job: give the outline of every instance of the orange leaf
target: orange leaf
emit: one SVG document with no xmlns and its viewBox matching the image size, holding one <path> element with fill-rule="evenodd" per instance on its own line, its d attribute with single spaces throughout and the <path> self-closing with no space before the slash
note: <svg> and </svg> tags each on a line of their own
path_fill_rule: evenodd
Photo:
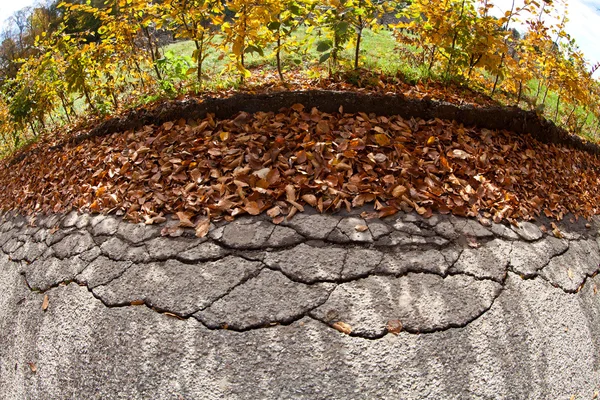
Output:
<svg viewBox="0 0 600 400">
<path fill-rule="evenodd" d="M 388 136 L 384 134 L 376 134 L 375 136 L 374 134 L 375 141 L 381 146 L 388 146 L 391 142 Z"/>
<path fill-rule="evenodd" d="M 332 327 L 340 332 L 341 332 L 348 335 L 352 332 L 352 327 L 348 324 L 344 322 L 339 321 L 332 324 Z"/>
<path fill-rule="evenodd" d="M 43 299 L 42 306 L 42 310 L 45 311 L 46 311 L 49 305 L 49 296 L 46 294 L 45 294 Z"/>
</svg>

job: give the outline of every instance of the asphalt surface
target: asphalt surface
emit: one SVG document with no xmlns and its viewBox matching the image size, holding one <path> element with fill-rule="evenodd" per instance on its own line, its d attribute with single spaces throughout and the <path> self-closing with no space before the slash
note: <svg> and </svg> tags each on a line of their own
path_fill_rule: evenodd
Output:
<svg viewBox="0 0 600 400">
<path fill-rule="evenodd" d="M 600 255 L 597 221 L 564 222 L 554 234 L 548 220 L 509 226 L 447 216 L 424 219 L 412 213 L 381 220 L 364 220 L 358 215 L 320 215 L 309 211 L 277 226 L 260 216 L 212 226 L 208 237 L 200 239 L 187 231 L 174 232 L 177 237 L 161 237 L 161 227 L 134 225 L 113 217 L 71 214 L 29 218 L 11 214 L 4 215 L 0 229 L 0 399 L 514 399 L 594 399 L 600 390 Z"/>
</svg>

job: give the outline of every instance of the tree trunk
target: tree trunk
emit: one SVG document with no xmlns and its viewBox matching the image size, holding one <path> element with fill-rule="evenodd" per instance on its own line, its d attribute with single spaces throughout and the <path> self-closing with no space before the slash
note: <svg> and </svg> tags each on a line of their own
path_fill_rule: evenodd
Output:
<svg viewBox="0 0 600 400">
<path fill-rule="evenodd" d="M 97 110 L 93 104 L 93 103 L 90 97 L 89 92 L 87 88 L 87 86 L 84 82 L 83 87 L 83 89 L 84 95 L 88 104 L 88 105 L 92 111 L 96 114 L 97 114 Z"/>
<path fill-rule="evenodd" d="M 360 24 L 357 34 L 357 41 L 355 51 L 355 58 L 354 69 L 358 71 L 359 64 L 360 48 L 363 28 L 362 23 L 363 23 L 362 16 L 359 16 L 359 26 Z"/>
<path fill-rule="evenodd" d="M 567 127 L 569 124 L 570 120 L 572 117 L 576 108 L 576 105 L 574 105 L 568 116 L 566 123 Z"/>
<path fill-rule="evenodd" d="M 245 43 L 247 26 L 247 22 L 245 13 L 246 13 L 245 7 L 244 5 L 243 12 L 243 39 L 241 55 L 241 64 L 244 69 L 245 69 Z M 243 85 L 245 81 L 245 77 L 243 71 L 240 78 L 240 83 Z"/>
<path fill-rule="evenodd" d="M 492 97 L 495 93 L 499 81 L 500 75 L 500 73 L 499 72 L 496 76 L 491 94 Z M 501 69 L 503 65 L 505 54 L 503 53 L 501 57 L 500 63 L 498 68 Z"/>
<path fill-rule="evenodd" d="M 430 62 L 428 68 L 428 73 L 430 74 L 434 64 L 435 60 L 435 54 L 437 50 L 437 47 L 435 46 L 433 46 L 432 51 Z"/>
<path fill-rule="evenodd" d="M 64 98 L 64 95 L 60 94 L 59 97 L 64 110 L 67 121 L 70 125 L 71 121 L 71 120 L 69 116 L 69 111 L 67 107 L 66 102 Z"/>
<path fill-rule="evenodd" d="M 281 82 L 285 82 L 284 77 L 282 72 L 281 57 L 281 39 L 280 32 L 278 29 L 277 38 L 277 50 L 276 54 L 277 68 L 278 72 Z"/>
<path fill-rule="evenodd" d="M 33 124 L 30 120 L 29 125 L 31 130 L 32 130 L 34 137 L 37 137 L 38 135 L 38 134 L 35 129 Z M 17 136 L 16 135 L 15 141 L 15 145 L 18 145 L 19 141 L 19 137 Z"/>
<path fill-rule="evenodd" d="M 162 78 L 160 72 L 156 63 L 156 55 L 154 51 L 154 48 L 151 36 L 147 27 L 143 27 L 143 31 L 148 41 L 148 43 L 150 50 L 151 58 L 153 62 L 153 66 L 158 79 L 158 80 L 162 80 Z"/>
</svg>

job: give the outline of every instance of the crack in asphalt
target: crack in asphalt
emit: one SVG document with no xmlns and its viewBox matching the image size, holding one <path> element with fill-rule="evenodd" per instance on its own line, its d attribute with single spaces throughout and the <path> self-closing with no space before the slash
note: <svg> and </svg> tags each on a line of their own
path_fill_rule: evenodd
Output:
<svg viewBox="0 0 600 400">
<path fill-rule="evenodd" d="M 268 322 L 264 324 L 255 324 L 242 329 L 222 326 L 216 328 L 208 325 L 200 318 L 193 315 L 199 312 L 205 310 L 218 301 L 228 296 L 234 289 L 243 285 L 252 279 L 256 278 L 263 270 L 269 268 L 266 264 L 253 273 L 249 274 L 241 281 L 204 307 L 189 313 L 181 313 L 154 305 L 146 299 L 142 300 L 144 304 L 132 304 L 132 302 L 114 303 L 108 302 L 94 292 L 95 288 L 106 285 L 120 277 L 116 277 L 104 284 L 91 288 L 86 284 L 75 279 L 58 282 L 44 290 L 38 290 L 30 287 L 26 277 L 26 273 L 21 273 L 25 285 L 32 293 L 43 295 L 59 287 L 74 283 L 81 287 L 85 287 L 90 294 L 107 308 L 118 308 L 144 306 L 157 313 L 183 320 L 193 319 L 209 330 L 226 330 L 240 333 L 279 326 L 288 326 L 306 317 L 310 318 L 324 325 L 337 330 L 333 325 L 314 316 L 313 311 L 317 308 L 327 303 L 335 290 L 341 284 L 360 280 L 365 278 L 357 278 L 339 283 L 330 289 L 324 300 L 303 312 L 275 321 Z M 441 328 L 425 329 L 416 329 L 404 327 L 401 330 L 411 334 L 433 334 L 455 329 L 463 329 L 485 315 L 493 306 L 499 297 L 504 293 L 508 273 L 500 283 L 500 287 L 494 295 L 489 305 L 476 315 L 462 323 L 450 322 Z M 373 335 L 363 335 L 352 331 L 348 336 L 371 340 L 381 339 L 390 333 L 386 327 L 381 334 Z M 409 272 L 413 274 L 438 275 L 434 272 Z M 447 276 L 470 275 L 459 273 L 457 274 L 448 274 Z M 479 278 L 478 280 L 485 280 L 499 283 L 491 279 Z M 596 272 L 588 278 L 594 278 L 599 272 Z M 540 276 L 540 278 L 554 287 L 550 282 Z M 577 294 L 577 292 L 564 292 L 570 294 Z M 406 273 L 398 277 L 406 276 Z M 314 283 L 307 286 L 318 284 Z"/>
<path fill-rule="evenodd" d="M 460 323 L 452 321 L 445 323 L 443 327 L 418 329 L 411 327 L 402 330 L 410 334 L 427 334 L 464 328 L 487 313 L 505 290 L 506 282 L 509 272 L 528 280 L 541 279 L 548 284 L 568 294 L 577 294 L 590 278 L 597 276 L 600 272 L 600 266 L 594 271 L 585 275 L 582 284 L 575 290 L 567 290 L 541 274 L 552 260 L 565 254 L 571 248 L 571 242 L 590 240 L 585 238 L 566 240 L 567 244 L 566 249 L 551 256 L 548 261 L 533 274 L 521 274 L 515 271 L 510 261 L 515 248 L 513 240 L 501 239 L 511 243 L 502 279 L 497 279 L 478 276 L 470 272 L 458 272 L 452 270 L 465 250 L 464 246 L 454 247 L 459 255 L 450 262 L 449 255 L 442 254 L 447 266 L 444 272 L 412 267 L 398 273 L 388 273 L 377 270 L 384 260 L 383 254 L 414 247 L 424 251 L 428 249 L 452 249 L 463 237 L 450 241 L 445 245 L 416 245 L 378 246 L 378 241 L 396 231 L 392 226 L 390 232 L 367 243 L 354 242 L 339 227 L 345 217 L 340 217 L 336 226 L 329 231 L 324 239 L 315 240 L 307 237 L 291 226 L 285 225 L 303 239 L 292 244 L 272 247 L 268 245 L 277 227 L 273 226 L 267 238 L 262 242 L 261 246 L 251 245 L 245 247 L 227 245 L 225 238 L 204 240 L 186 249 L 189 250 L 204 243 L 211 243 L 224 252 L 220 255 L 190 260 L 176 255 L 160 261 L 151 257 L 148 262 L 165 263 L 169 260 L 175 260 L 183 264 L 196 265 L 201 262 L 215 262 L 231 255 L 252 262 L 259 262 L 261 266 L 243 277 L 239 282 L 231 286 L 208 304 L 192 312 L 182 313 L 158 306 L 148 299 L 139 299 L 140 304 L 131 304 L 137 302 L 110 302 L 95 293 L 95 289 L 108 285 L 118 280 L 134 266 L 146 263 L 113 257 L 97 245 L 83 252 L 74 252 L 62 258 L 52 255 L 61 261 L 70 260 L 97 248 L 101 249 L 96 256 L 84 261 L 87 265 L 72 278 L 54 282 L 43 290 L 31 287 L 25 271 L 20 272 L 25 286 L 30 292 L 42 295 L 62 286 L 75 283 L 86 288 L 91 295 L 107 308 L 119 308 L 143 305 L 156 312 L 181 319 L 193 319 L 209 330 L 228 330 L 241 333 L 254 330 L 293 324 L 303 318 L 310 318 L 334 329 L 333 325 L 314 316 L 313 311 L 329 302 L 333 292 L 341 285 L 376 276 L 399 279 L 410 274 L 426 274 L 439 276 L 443 279 L 452 276 L 467 276 L 476 281 L 498 282 L 500 286 L 495 292 L 489 305 L 468 320 Z M 209 308 L 217 302 L 228 297 L 234 290 L 257 278 L 260 273 L 266 269 L 276 271 L 292 282 L 308 286 L 326 283 L 334 284 L 321 302 L 302 311 L 281 317 L 276 321 L 252 324 L 244 328 L 220 327 L 209 326 L 196 314 Z M 264 255 L 271 252 L 284 252 L 309 241 L 316 242 L 323 246 L 333 246 L 345 250 L 340 271 L 337 278 L 315 280 L 308 283 L 294 275 L 283 271 L 279 265 L 267 265 L 264 261 Z M 101 284 L 91 287 L 81 277 L 100 254 L 113 262 L 131 262 L 120 273 Z M 365 272 L 344 278 L 350 251 L 357 248 L 374 250 L 382 254 L 377 264 Z M 13 232 L 5 242 L 3 247 L 14 239 L 20 245 L 10 252 L 3 251 L 12 263 L 19 264 L 27 261 L 11 259 L 11 255 L 26 243 L 15 236 L 23 234 L 16 226 L 4 232 Z M 148 241 L 157 238 L 150 236 L 140 243 L 133 243 L 115 234 L 102 237 L 117 237 L 125 243 L 127 251 L 131 248 L 141 248 L 148 255 Z M 49 249 L 71 235 L 89 233 L 96 244 L 96 238 L 91 231 L 94 227 L 88 226 L 69 234 L 51 246 L 45 246 Z M 381 339 L 389 333 L 386 327 L 382 334 L 368 335 L 352 332 L 350 336 L 373 340 Z M 336 231 L 348 238 L 347 242 L 334 242 L 328 238 Z M 478 238 L 478 242 L 485 243 L 494 240 L 494 236 Z M 467 222 L 459 221 L 452 226 L 466 226 Z M 48 257 L 43 255 L 36 258 L 43 262 Z M 368 232 L 374 237 L 370 227 Z M 545 240 L 541 238 L 533 243 Z"/>
</svg>

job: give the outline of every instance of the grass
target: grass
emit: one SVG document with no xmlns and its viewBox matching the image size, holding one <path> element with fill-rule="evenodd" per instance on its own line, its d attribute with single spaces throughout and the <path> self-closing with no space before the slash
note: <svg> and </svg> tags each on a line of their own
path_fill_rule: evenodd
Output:
<svg viewBox="0 0 600 400">
<path fill-rule="evenodd" d="M 421 68 L 411 66 L 402 58 L 401 53 L 396 50 L 398 45 L 390 30 L 385 29 L 375 32 L 365 28 L 361 42 L 360 61 L 361 67 L 387 74 L 394 75 L 400 72 L 412 82 L 417 82 L 427 76 L 427 71 Z M 282 63 L 284 72 L 299 69 L 305 71 L 318 65 L 320 54 L 317 50 L 318 41 L 325 38 L 316 31 L 309 33 L 302 27 L 294 32 L 288 43 L 309 41 L 309 46 L 304 49 L 296 48 L 288 52 L 282 52 Z M 264 57 L 255 53 L 246 55 L 246 68 L 251 69 L 260 69 L 271 72 L 276 72 L 276 58 L 273 45 L 264 49 Z M 221 81 L 227 81 L 221 73 L 226 67 L 227 59 L 218 56 L 217 52 L 213 51 L 208 56 L 203 67 L 210 76 L 220 76 Z M 163 47 L 163 52 L 171 51 L 181 57 L 191 57 L 196 45 L 191 41 L 181 41 Z M 350 45 L 344 48 L 340 55 L 340 62 L 350 65 L 353 63 L 355 48 Z M 217 36 L 214 41 L 218 46 L 222 41 L 222 37 Z"/>
</svg>

